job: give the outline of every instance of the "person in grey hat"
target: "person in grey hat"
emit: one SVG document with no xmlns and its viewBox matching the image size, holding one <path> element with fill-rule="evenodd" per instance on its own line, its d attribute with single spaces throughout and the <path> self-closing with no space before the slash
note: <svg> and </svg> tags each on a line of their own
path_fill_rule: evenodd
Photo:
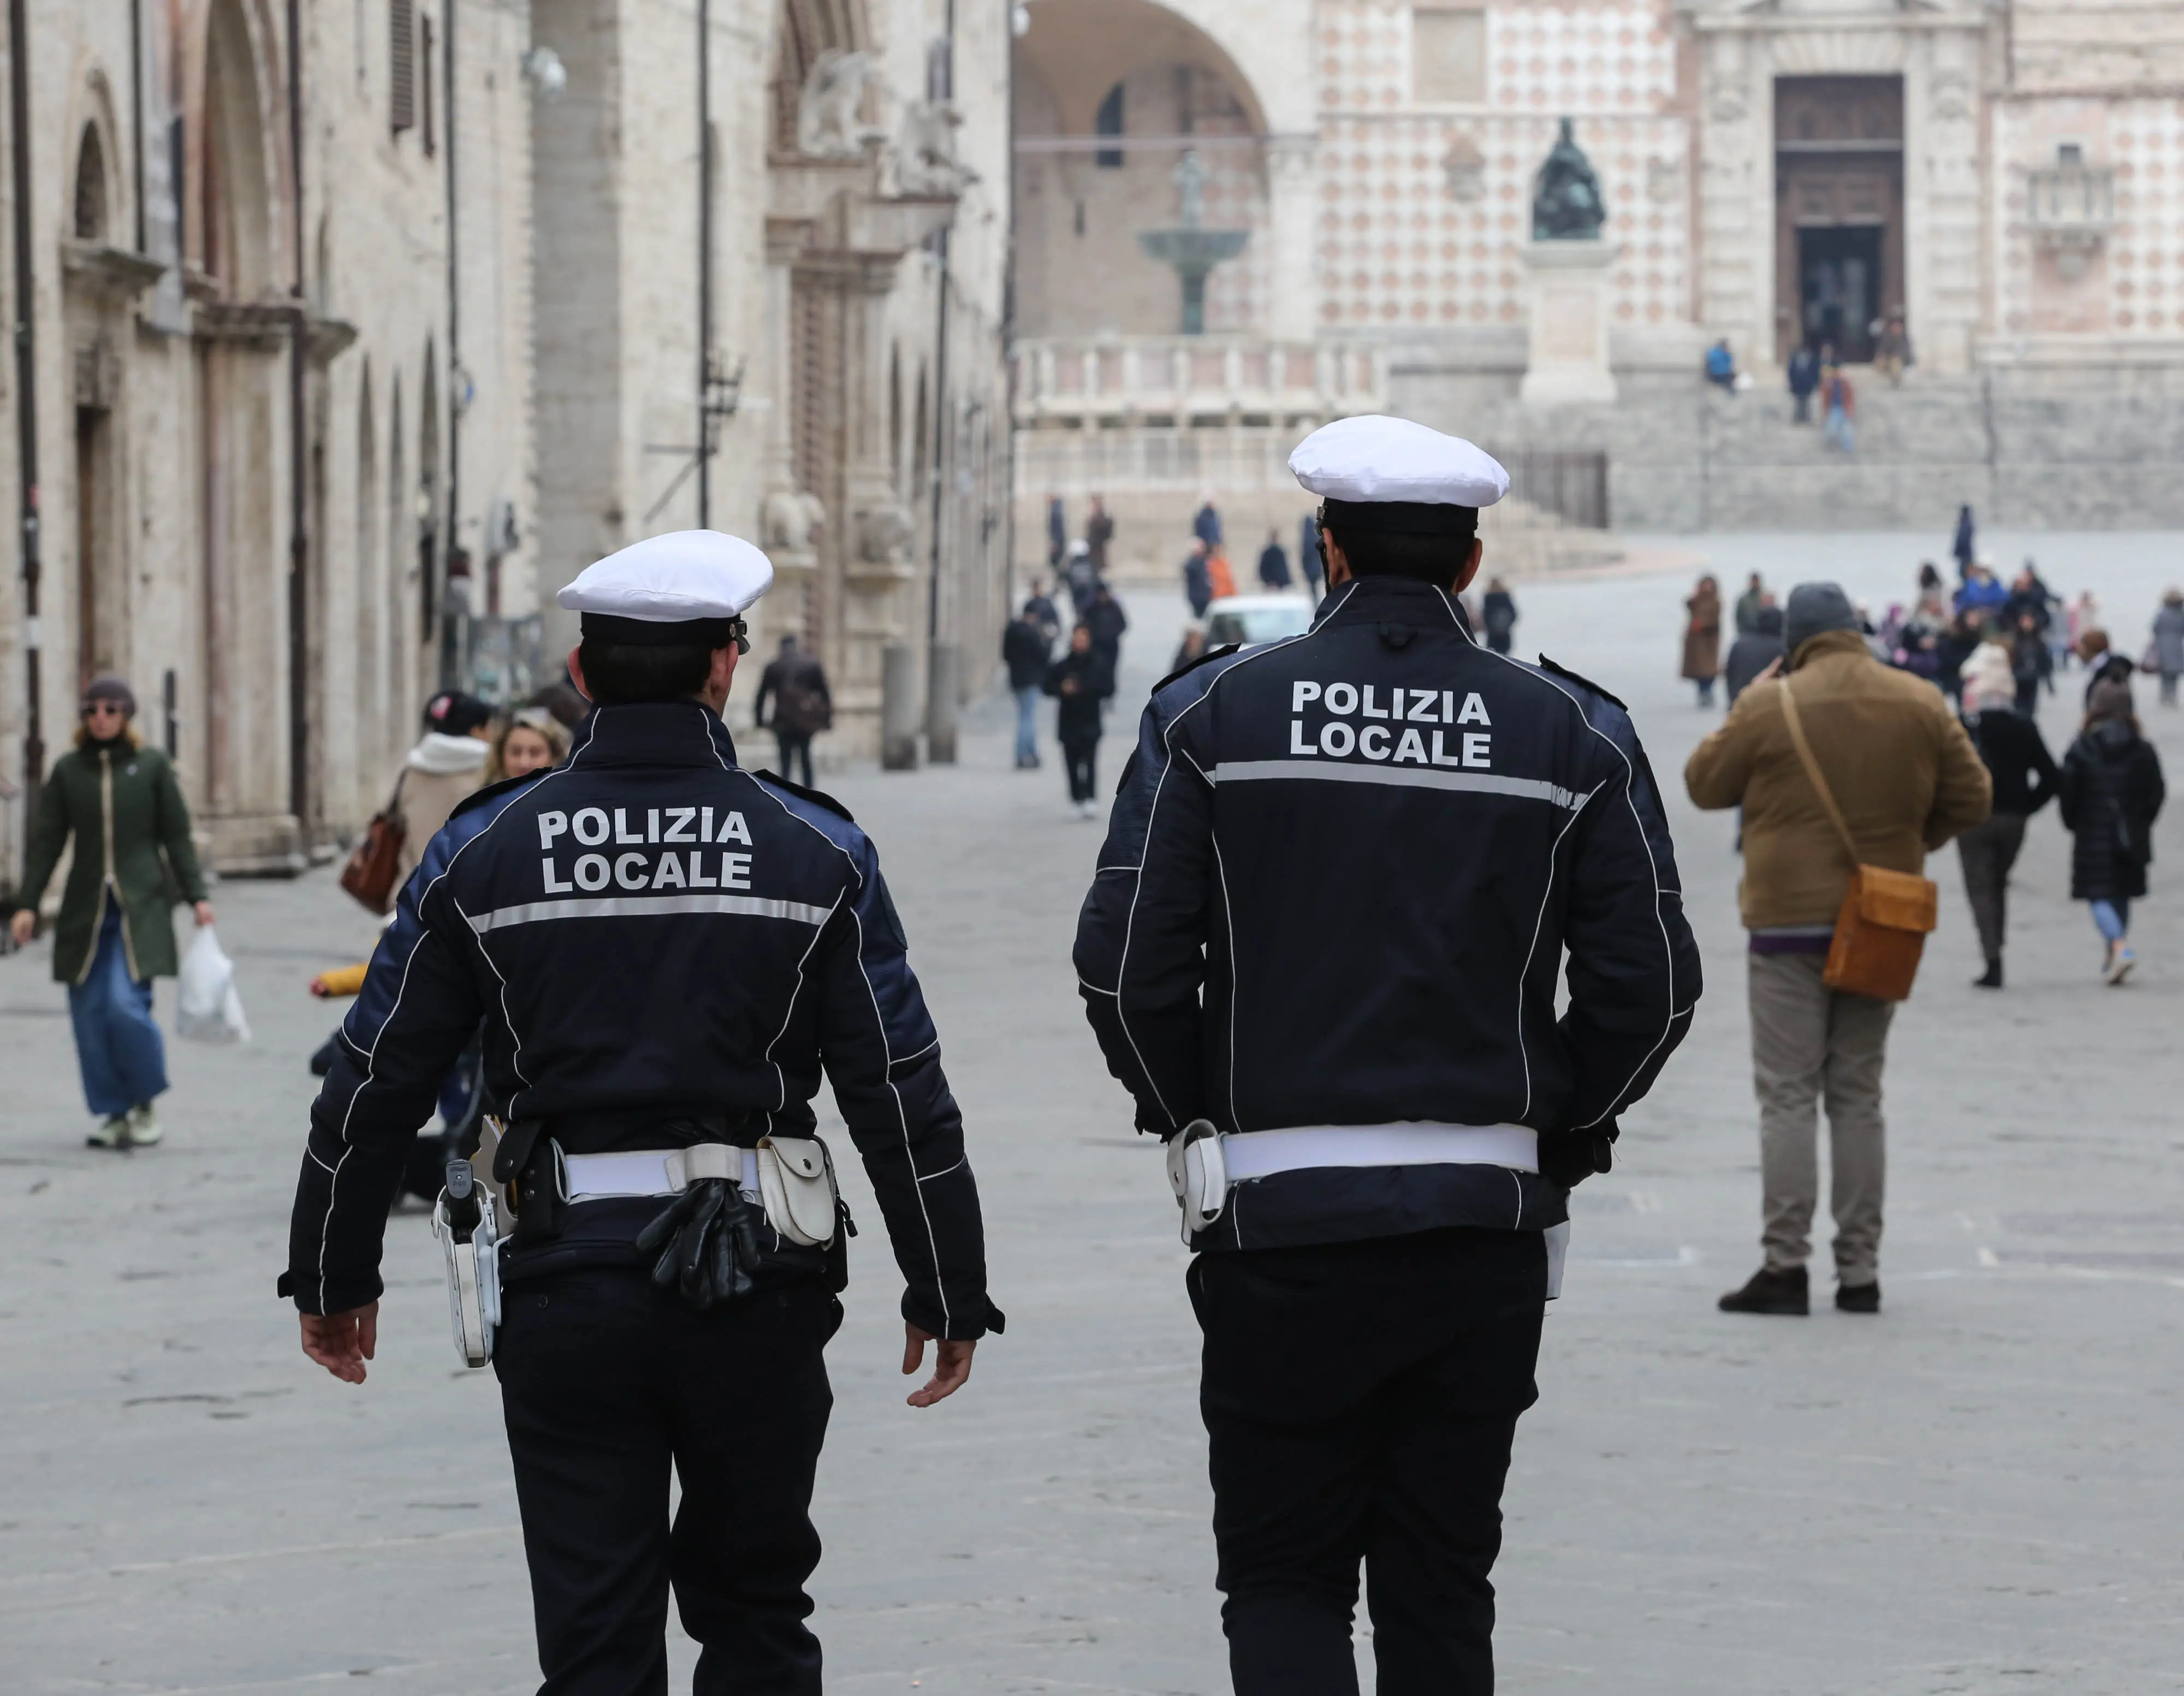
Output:
<svg viewBox="0 0 2184 1696">
<path fill-rule="evenodd" d="M 1741 910 L 1748 934 L 1748 991 L 1760 1124 L 1764 1265 L 1743 1287 L 1720 1298 L 1724 1311 L 1802 1315 L 1808 1313 L 1809 1230 L 1818 1197 L 1818 1106 L 1825 1091 L 1830 1120 L 1838 1308 L 1877 1313 L 1885 1148 L 1880 1087 L 1892 1003 L 1830 988 L 1822 979 L 1836 918 L 1857 865 L 1919 873 L 1927 855 L 1988 817 L 1992 782 L 1964 729 L 1940 694 L 1917 677 L 1879 663 L 1867 646 L 1855 609 L 1839 585 L 1812 582 L 1792 589 L 1783 616 L 1786 661 L 1765 672 L 1739 695 L 1724 723 L 1695 750 L 1685 773 L 1691 799 L 1702 809 L 1743 808 Z M 1855 846 L 1845 843 L 1792 739 L 1785 698 L 1793 704 L 1813 757 Z"/>
</svg>

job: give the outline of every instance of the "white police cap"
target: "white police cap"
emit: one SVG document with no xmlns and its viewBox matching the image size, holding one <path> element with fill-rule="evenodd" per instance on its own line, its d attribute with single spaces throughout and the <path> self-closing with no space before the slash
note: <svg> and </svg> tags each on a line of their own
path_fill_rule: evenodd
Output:
<svg viewBox="0 0 2184 1696">
<path fill-rule="evenodd" d="M 1346 506 L 1396 505 L 1475 509 L 1494 504 L 1507 494 L 1510 479 L 1503 466 L 1471 443 L 1405 419 L 1374 415 L 1339 419 L 1311 433 L 1292 453 L 1287 464 L 1303 489 Z"/>
<path fill-rule="evenodd" d="M 703 639 L 719 646 L 741 636 L 741 615 L 769 591 L 775 574 L 771 561 L 759 548 L 736 537 L 710 530 L 690 530 L 649 537 L 594 562 L 556 594 L 560 606 L 584 614 L 585 633 L 624 642 L 657 645 Z"/>
</svg>

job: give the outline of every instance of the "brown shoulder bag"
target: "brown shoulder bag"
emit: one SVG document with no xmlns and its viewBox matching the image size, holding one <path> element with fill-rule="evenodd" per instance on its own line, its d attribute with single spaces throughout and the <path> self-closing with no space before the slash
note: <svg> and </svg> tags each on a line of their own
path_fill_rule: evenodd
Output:
<svg viewBox="0 0 2184 1696">
<path fill-rule="evenodd" d="M 1910 996 L 1926 935 L 1938 926 L 1938 886 L 1923 875 L 1894 871 L 1860 862 L 1855 840 L 1836 802 L 1806 738 L 1792 691 L 1785 678 L 1780 691 L 1786 726 L 1802 766 L 1852 861 L 1852 878 L 1838 916 L 1822 979 L 1828 988 L 1888 1001 L 1902 1001 Z"/>
<path fill-rule="evenodd" d="M 341 887 L 373 913 L 383 916 L 392 909 L 396 892 L 400 852 L 407 834 L 400 807 L 403 778 L 399 777 L 387 806 L 376 814 L 348 858 L 340 877 Z"/>
</svg>

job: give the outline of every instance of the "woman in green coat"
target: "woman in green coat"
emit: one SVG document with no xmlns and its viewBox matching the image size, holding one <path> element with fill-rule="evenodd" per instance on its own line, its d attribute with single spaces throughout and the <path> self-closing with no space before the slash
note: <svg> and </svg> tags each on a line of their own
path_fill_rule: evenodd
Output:
<svg viewBox="0 0 2184 1696">
<path fill-rule="evenodd" d="M 102 1123 L 87 1139 L 93 1146 L 124 1147 L 157 1142 L 160 1135 L 152 1102 L 167 1088 L 162 1038 L 152 1015 L 153 978 L 175 975 L 178 967 L 170 913 L 176 895 L 192 903 L 199 926 L 214 922 L 191 837 L 189 817 L 169 760 L 160 750 L 142 747 L 132 722 L 136 703 L 121 679 L 101 677 L 86 688 L 75 749 L 57 762 L 40 795 L 13 933 L 19 946 L 31 940 L 40 899 L 71 834 L 75 850 L 53 939 L 53 976 L 66 984 L 86 1097 Z"/>
</svg>

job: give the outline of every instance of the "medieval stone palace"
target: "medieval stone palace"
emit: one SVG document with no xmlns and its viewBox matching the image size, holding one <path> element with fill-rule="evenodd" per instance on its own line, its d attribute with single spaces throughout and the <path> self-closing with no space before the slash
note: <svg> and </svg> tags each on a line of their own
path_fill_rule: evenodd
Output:
<svg viewBox="0 0 2184 1696">
<path fill-rule="evenodd" d="M 2184 427 L 2184 6 L 2150 0 L 1031 0 L 1016 71 L 1019 494 L 1190 501 L 1203 484 L 1248 507 L 1259 488 L 1281 500 L 1280 455 L 1306 422 L 1384 405 L 1502 450 L 1541 503 L 1621 528 L 1936 524 L 1967 499 L 2007 522 L 2184 522 L 2175 464 Z M 1178 277 L 1140 237 L 1179 224 L 1175 173 L 1186 150 L 1203 162 L 1203 225 L 1243 238 L 1204 280 L 1204 335 L 1178 336 Z M 1791 424 L 1784 367 L 1800 344 L 1827 343 L 1847 365 L 1858 402 L 1855 456 Z M 1564 119 L 1596 178 L 1606 216 L 1594 245 L 1535 240 L 1533 197 Z M 1900 315 L 1914 359 L 1900 384 L 1869 365 L 1890 316 Z M 1723 337 L 1749 388 L 1704 384 L 1705 351 Z"/>
</svg>

